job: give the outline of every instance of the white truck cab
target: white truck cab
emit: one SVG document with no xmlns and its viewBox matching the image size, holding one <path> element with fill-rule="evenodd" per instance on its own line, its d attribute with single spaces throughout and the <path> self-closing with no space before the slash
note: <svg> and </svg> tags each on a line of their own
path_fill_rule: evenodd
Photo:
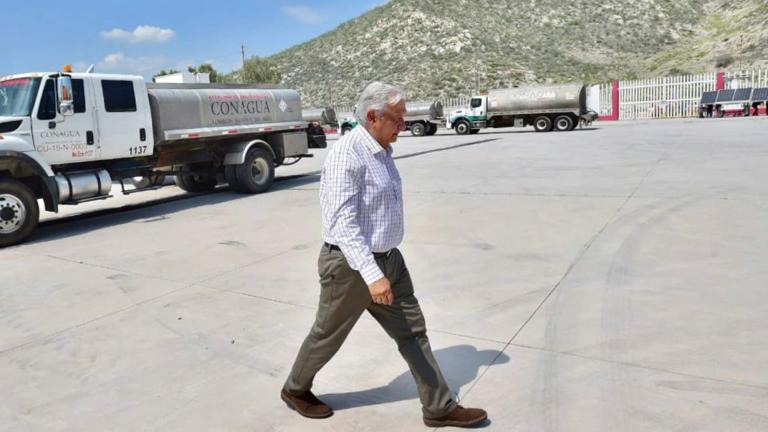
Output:
<svg viewBox="0 0 768 432">
<path fill-rule="evenodd" d="M 17 136 L 26 140 L 30 147 L 25 151 L 35 151 L 44 158 L 48 165 L 54 165 L 133 156 L 139 154 L 151 154 L 153 150 L 151 118 L 146 87 L 143 78 L 135 76 L 89 74 L 73 74 L 66 76 L 36 74 L 29 76 L 15 76 L 0 83 L 0 93 L 11 98 L 23 93 L 26 100 L 24 109 L 16 114 L 22 114 L 24 122 L 17 129 L 3 133 L 4 137 Z M 57 90 L 65 93 L 71 88 L 71 101 L 64 109 L 56 102 L 63 96 L 57 95 Z M 8 123 L 7 107 L 0 104 L 0 124 Z"/>
</svg>

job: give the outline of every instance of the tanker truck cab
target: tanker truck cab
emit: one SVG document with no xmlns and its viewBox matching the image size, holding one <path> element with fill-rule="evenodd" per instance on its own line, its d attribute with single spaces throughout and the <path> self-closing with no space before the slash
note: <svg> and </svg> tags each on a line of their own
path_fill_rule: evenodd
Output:
<svg viewBox="0 0 768 432">
<path fill-rule="evenodd" d="M 152 125 L 146 88 L 142 78 L 134 76 L 85 74 L 46 77 L 41 83 L 40 95 L 31 119 L 32 135 L 36 151 L 52 166 L 91 161 L 124 158 L 153 154 Z M 55 92 L 57 88 L 63 89 L 57 93 L 71 94 L 71 107 L 62 109 L 56 102 L 61 96 Z"/>
<path fill-rule="evenodd" d="M 342 113 L 338 122 L 339 135 L 343 135 L 349 132 L 353 129 L 358 125 L 358 120 L 356 117 L 357 104 L 352 109 L 351 113 Z"/>
<path fill-rule="evenodd" d="M 470 134 L 477 133 L 481 128 L 485 128 L 487 123 L 487 96 L 475 96 L 471 98 L 469 107 L 452 111 L 447 118 L 446 124 L 446 128 L 455 130 L 457 134 Z"/>
<path fill-rule="evenodd" d="M 6 78 L 0 81 L 0 131 L 5 139 L 0 144 L 0 150 L 21 152 L 50 166 L 153 154 L 152 126 L 145 86 L 142 77 L 127 76 L 84 74 L 54 75 L 32 74 Z M 11 144 L 11 138 L 23 141 L 24 145 L 14 140 L 15 144 Z"/>
</svg>

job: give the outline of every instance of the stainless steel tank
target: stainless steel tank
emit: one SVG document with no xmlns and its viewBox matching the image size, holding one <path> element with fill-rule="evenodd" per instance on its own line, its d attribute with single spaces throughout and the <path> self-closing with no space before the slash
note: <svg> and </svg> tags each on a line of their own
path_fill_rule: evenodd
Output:
<svg viewBox="0 0 768 432">
<path fill-rule="evenodd" d="M 259 125 L 275 129 L 285 124 L 302 122 L 301 99 L 297 91 L 285 89 L 215 88 L 153 88 L 148 89 L 156 146 L 161 146 L 166 142 L 180 136 L 198 133 L 210 133 L 218 130 L 225 132 L 230 129 L 245 131 L 257 131 Z"/>
<path fill-rule="evenodd" d="M 442 118 L 444 116 L 442 103 L 438 100 L 431 101 L 418 101 L 406 102 L 406 112 L 405 121 L 418 119 L 427 120 L 437 120 Z"/>
<path fill-rule="evenodd" d="M 490 90 L 488 94 L 488 114 L 500 113 L 526 113 L 563 112 L 567 111 L 579 115 L 586 110 L 586 87 L 580 84 L 566 84 L 564 85 L 538 86 L 530 86 L 504 89 Z"/>
<path fill-rule="evenodd" d="M 336 113 L 334 109 L 329 107 L 324 108 L 310 108 L 302 110 L 302 117 L 304 121 L 309 122 L 318 122 L 323 125 L 335 124 L 337 122 L 337 118 Z"/>
<path fill-rule="evenodd" d="M 110 193 L 112 185 L 112 180 L 110 174 L 105 170 L 99 170 L 97 171 L 74 173 L 57 173 L 55 177 L 59 191 L 59 202 L 64 203 L 83 200 L 100 196 L 105 196 Z"/>
</svg>

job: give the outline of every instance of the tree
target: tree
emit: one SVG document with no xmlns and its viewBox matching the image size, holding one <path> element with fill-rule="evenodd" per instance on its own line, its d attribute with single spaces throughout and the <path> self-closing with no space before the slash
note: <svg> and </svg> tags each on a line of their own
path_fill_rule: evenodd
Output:
<svg viewBox="0 0 768 432">
<path fill-rule="evenodd" d="M 275 84 L 279 83 L 282 77 L 278 67 L 277 63 L 272 60 L 255 56 L 253 56 L 246 60 L 243 66 L 237 74 L 241 82 L 246 83 L 271 83 Z"/>
</svg>

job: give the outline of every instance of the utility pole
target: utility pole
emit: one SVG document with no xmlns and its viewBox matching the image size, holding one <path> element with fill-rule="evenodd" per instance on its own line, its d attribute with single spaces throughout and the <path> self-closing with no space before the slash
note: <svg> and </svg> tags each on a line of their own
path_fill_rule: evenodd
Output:
<svg viewBox="0 0 768 432">
<path fill-rule="evenodd" d="M 245 54 L 244 45 L 245 44 L 241 43 L 241 56 L 242 62 L 241 71 L 239 75 L 239 82 L 244 83 L 243 75 L 245 64 Z"/>
</svg>

